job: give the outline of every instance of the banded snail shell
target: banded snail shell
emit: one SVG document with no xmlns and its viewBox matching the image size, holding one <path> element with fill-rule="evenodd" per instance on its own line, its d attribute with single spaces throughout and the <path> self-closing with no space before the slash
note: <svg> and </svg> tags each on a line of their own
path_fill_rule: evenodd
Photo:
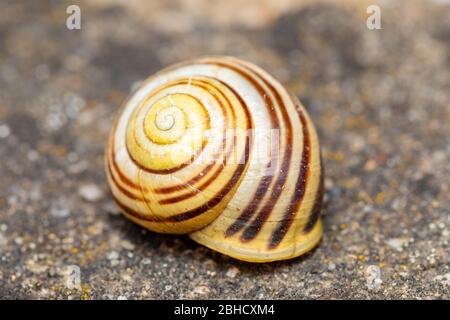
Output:
<svg viewBox="0 0 450 320">
<path fill-rule="evenodd" d="M 319 216 L 323 190 L 323 181 L 319 143 L 316 131 L 307 113 L 297 98 L 289 94 L 281 84 L 265 71 L 250 63 L 231 57 L 207 57 L 169 67 L 146 80 L 126 101 L 114 121 L 106 153 L 107 174 L 113 197 L 126 217 L 150 230 L 162 233 L 187 234 L 198 243 L 235 258 L 253 262 L 264 262 L 293 258 L 311 250 L 319 241 L 322 234 L 322 224 Z"/>
</svg>

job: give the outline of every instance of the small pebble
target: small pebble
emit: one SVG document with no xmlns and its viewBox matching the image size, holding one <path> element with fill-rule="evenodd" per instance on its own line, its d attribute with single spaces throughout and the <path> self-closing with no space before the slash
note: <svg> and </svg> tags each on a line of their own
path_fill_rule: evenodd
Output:
<svg viewBox="0 0 450 320">
<path fill-rule="evenodd" d="M 6 138 L 10 135 L 10 131 L 9 127 L 5 124 L 1 124 L 3 125 L 0 125 L 0 138 Z"/>
<path fill-rule="evenodd" d="M 336 265 L 335 264 L 331 262 L 331 263 L 328 264 L 328 270 L 330 271 L 334 271 L 336 269 Z"/>
<path fill-rule="evenodd" d="M 0 248 L 6 246 L 8 241 L 7 242 L 7 238 L 0 233 Z"/>
<path fill-rule="evenodd" d="M 27 159 L 32 162 L 37 161 L 39 158 L 39 154 L 38 152 L 34 150 L 30 150 L 27 154 Z"/>
<path fill-rule="evenodd" d="M 240 272 L 238 268 L 234 266 L 233 266 L 229 268 L 226 273 L 226 276 L 230 278 L 235 278 L 239 273 Z"/>
<path fill-rule="evenodd" d="M 120 262 L 119 260 L 119 256 L 118 252 L 114 251 L 112 251 L 107 255 L 107 259 L 110 260 L 110 263 L 112 267 L 114 267 L 118 266 Z"/>
<path fill-rule="evenodd" d="M 71 174 L 78 174 L 86 170 L 89 166 L 88 162 L 83 160 L 78 162 L 77 162 L 72 165 L 68 167 L 68 172 Z"/>
<path fill-rule="evenodd" d="M 71 211 L 66 208 L 62 208 L 58 206 L 52 206 L 50 210 L 50 215 L 56 218 L 65 218 L 69 216 Z"/>
<path fill-rule="evenodd" d="M 99 200 L 103 197 L 103 193 L 101 189 L 95 185 L 93 184 L 85 184 L 87 185 L 82 185 L 78 190 L 81 197 L 86 201 L 91 202 L 95 202 Z"/>
<path fill-rule="evenodd" d="M 118 252 L 114 251 L 110 252 L 107 256 L 107 259 L 110 260 L 114 260 L 119 258 L 119 256 Z"/>
<path fill-rule="evenodd" d="M 127 250 L 133 251 L 135 249 L 135 245 L 129 241 L 127 240 L 122 240 L 120 243 L 122 247 L 123 248 Z"/>
<path fill-rule="evenodd" d="M 381 271 L 379 267 L 375 265 L 369 265 L 366 269 L 365 273 L 366 279 L 366 284 L 369 290 L 377 291 L 377 290 L 381 289 L 382 280 L 381 277 Z"/>
<path fill-rule="evenodd" d="M 435 277 L 434 280 L 439 282 L 443 285 L 446 286 L 450 286 L 450 273 L 446 273 L 446 274 L 438 276 Z"/>
<path fill-rule="evenodd" d="M 394 239 L 390 239 L 386 241 L 387 244 L 394 249 L 400 252 L 404 251 L 403 250 L 403 247 L 407 246 L 409 239 L 405 238 L 398 238 Z"/>
<path fill-rule="evenodd" d="M 112 267 L 114 267 L 118 266 L 120 262 L 118 261 L 120 260 L 111 260 L 110 263 Z"/>
<path fill-rule="evenodd" d="M 202 286 L 198 286 L 193 289 L 192 293 L 200 295 L 205 295 L 209 293 L 210 291 L 210 290 L 207 286 L 201 285 Z"/>
</svg>

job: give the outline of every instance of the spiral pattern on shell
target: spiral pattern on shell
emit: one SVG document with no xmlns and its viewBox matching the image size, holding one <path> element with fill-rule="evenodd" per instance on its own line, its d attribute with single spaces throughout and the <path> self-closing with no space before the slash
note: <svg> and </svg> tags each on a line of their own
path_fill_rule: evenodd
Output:
<svg viewBox="0 0 450 320">
<path fill-rule="evenodd" d="M 172 66 L 147 79 L 127 100 L 115 118 L 109 140 L 106 155 L 107 174 L 113 197 L 123 213 L 130 219 L 151 230 L 163 233 L 188 234 L 197 242 L 227 255 L 247 261 L 262 262 L 293 258 L 313 248 L 321 239 L 322 227 L 319 215 L 323 191 L 323 178 L 318 137 L 309 116 L 295 96 L 290 95 L 282 85 L 265 71 L 250 63 L 231 57 L 206 57 Z"/>
</svg>

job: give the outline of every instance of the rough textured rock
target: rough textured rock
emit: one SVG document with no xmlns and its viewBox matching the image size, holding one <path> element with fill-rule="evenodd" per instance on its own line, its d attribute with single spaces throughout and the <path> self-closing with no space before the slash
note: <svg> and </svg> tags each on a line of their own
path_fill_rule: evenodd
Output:
<svg viewBox="0 0 450 320">
<path fill-rule="evenodd" d="M 449 299 L 449 195 L 450 153 L 449 137 L 450 103 L 450 5 L 444 1 L 380 1 L 383 30 L 369 31 L 365 25 L 367 2 L 347 1 L 299 4 L 295 1 L 225 1 L 221 2 L 199 1 L 103 1 L 81 2 L 82 30 L 68 31 L 65 26 L 66 7 L 75 1 L 0 1 L 0 298 L 164 299 L 169 298 L 282 298 L 297 299 L 394 298 Z M 103 165 L 103 150 L 114 113 L 133 87 L 153 72 L 170 63 L 205 54 L 235 55 L 261 65 L 276 76 L 303 101 L 319 130 L 326 173 L 326 190 L 324 214 L 325 236 L 319 247 L 305 256 L 290 261 L 259 265 L 239 262 L 197 245 L 186 237 L 159 235 L 146 231 L 119 215 L 108 192 Z M 85 189 L 95 189 L 96 197 L 90 197 Z"/>
</svg>

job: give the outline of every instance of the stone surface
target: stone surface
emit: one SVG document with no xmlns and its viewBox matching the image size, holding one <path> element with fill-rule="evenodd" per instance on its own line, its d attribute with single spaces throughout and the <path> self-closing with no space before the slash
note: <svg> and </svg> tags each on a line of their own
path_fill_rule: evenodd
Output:
<svg viewBox="0 0 450 320">
<path fill-rule="evenodd" d="M 206 0 L 184 1 L 81 1 L 82 29 L 70 31 L 65 28 L 66 7 L 78 1 L 8 1 L 0 1 L 0 298 L 81 299 L 251 298 L 327 299 L 375 298 L 449 299 L 449 203 L 450 146 L 449 142 L 450 74 L 450 6 L 444 1 L 379 1 L 382 14 L 382 29 L 369 31 L 365 24 L 367 3 L 363 1 L 235 1 L 211 2 Z M 237 261 L 198 245 L 186 237 L 153 234 L 120 216 L 107 189 L 103 163 L 103 151 L 114 113 L 133 87 L 152 73 L 168 64 L 205 54 L 234 55 L 257 63 L 279 78 L 304 103 L 319 131 L 326 174 L 324 217 L 325 235 L 319 247 L 306 255 L 291 261 L 257 265 Z M 94 186 L 96 196 L 82 190 L 83 186 Z"/>
</svg>

